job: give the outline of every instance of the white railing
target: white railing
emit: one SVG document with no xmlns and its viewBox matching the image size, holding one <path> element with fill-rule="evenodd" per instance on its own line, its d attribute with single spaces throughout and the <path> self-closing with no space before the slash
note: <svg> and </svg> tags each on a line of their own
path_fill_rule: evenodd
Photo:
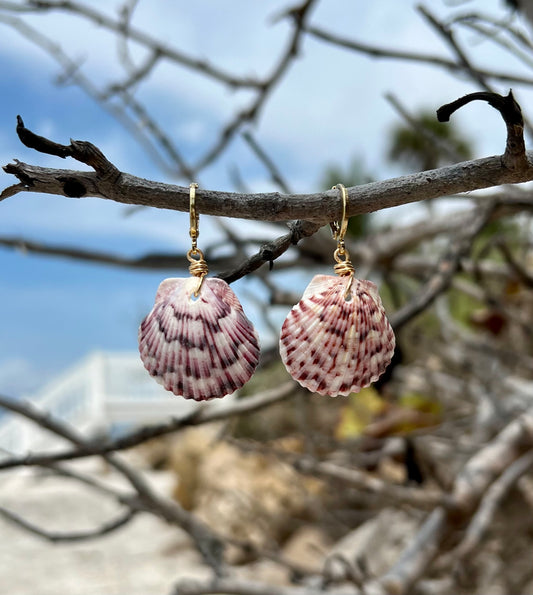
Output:
<svg viewBox="0 0 533 595">
<path fill-rule="evenodd" d="M 172 395 L 155 382 L 144 369 L 137 353 L 97 353 L 90 355 L 48 384 L 42 390 L 27 398 L 34 406 L 67 423 L 86 436 L 93 436 L 111 432 L 113 427 L 149 423 L 186 415 L 201 405 Z M 54 450 L 66 444 L 62 439 L 17 415 L 8 415 L 0 421 L 0 454 L 23 454 L 29 452 Z M 233 399 L 227 396 L 220 405 L 224 406 Z"/>
</svg>

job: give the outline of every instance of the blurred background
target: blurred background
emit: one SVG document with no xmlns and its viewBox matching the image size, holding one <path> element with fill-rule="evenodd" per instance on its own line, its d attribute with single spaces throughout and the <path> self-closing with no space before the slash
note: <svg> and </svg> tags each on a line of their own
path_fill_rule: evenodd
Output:
<svg viewBox="0 0 533 595">
<path fill-rule="evenodd" d="M 238 79 L 268 80 L 290 42 L 292 27 L 287 2 L 215 2 L 130 2 L 127 15 L 121 2 L 91 2 L 90 10 L 147 33 L 149 44 L 121 37 L 114 30 L 72 10 L 31 8 L 31 3 L 0 3 L 2 84 L 0 161 L 4 164 L 16 159 L 44 166 L 78 168 L 79 164 L 40 154 L 23 147 L 14 132 L 18 113 L 31 130 L 67 145 L 70 138 L 93 141 L 118 168 L 142 177 L 188 185 L 190 178 L 161 138 L 168 139 L 204 188 L 232 191 L 244 187 L 255 193 L 280 189 L 243 135 L 250 133 L 294 192 L 316 192 L 338 182 L 379 180 L 436 164 L 419 162 L 398 148 L 398 128 L 410 128 L 386 95 L 391 93 L 410 114 L 433 120 L 435 108 L 479 87 L 466 73 L 433 64 L 431 56 L 454 61 L 453 49 L 412 2 L 387 0 L 377 3 L 336 0 L 315 3 L 307 25 L 371 47 L 430 56 L 430 61 L 381 57 L 339 46 L 310 33 L 302 35 L 297 56 L 270 91 L 254 118 L 240 121 L 222 150 L 203 167 L 200 163 L 238 112 L 253 104 L 258 90 L 226 81 L 165 57 L 153 61 L 153 42 L 211 64 L 216 71 Z M 10 198 L 1 204 L 0 239 L 12 241 L 0 247 L 2 277 L 1 308 L 4 341 L 0 342 L 0 391 L 16 396 L 33 389 L 92 350 L 136 350 L 136 327 L 151 307 L 158 284 L 165 277 L 184 274 L 173 267 L 155 272 L 94 264 L 44 255 L 23 248 L 25 241 L 66 250 L 75 249 L 134 258 L 155 252 L 181 254 L 188 250 L 188 215 L 147 209 L 135 210 L 100 199 L 76 200 L 30 193 Z M 455 114 L 447 130 L 455 129 L 473 157 L 502 153 L 505 129 L 497 112 L 478 104 Z M 474 28 L 461 24 L 454 33 L 477 66 L 524 75 L 529 67 Z M 501 0 L 432 3 L 430 8 L 436 18 L 446 21 L 460 14 L 481 12 L 520 24 L 520 16 Z M 262 321 L 256 300 L 264 300 L 268 292 L 251 277 L 236 284 L 236 289 L 267 344 L 276 340 Z M 228 219 L 224 223 L 242 238 L 259 236 L 262 241 L 280 234 L 278 227 Z M 228 237 L 216 222 L 202 216 L 200 246 L 205 249 L 219 245 Z M 427 216 L 423 208 L 411 205 L 380 214 L 376 221 L 413 221 Z M 516 97 L 524 106 L 529 103 L 530 87 L 512 84 Z M 282 321 L 288 307 L 270 311 L 275 323 Z M 498 81 L 495 88 L 506 94 L 512 83 Z M 10 176 L 3 175 L 4 187 L 14 182 Z M 302 274 L 302 290 L 310 275 Z M 137 81 L 131 74 L 144 70 Z M 258 246 L 246 246 L 248 254 Z"/>
<path fill-rule="evenodd" d="M 34 474 L 4 474 L 0 499 L 0 577 L 9 576 L 12 595 L 213 593 L 216 566 L 191 528 L 200 519 L 225 545 L 229 576 L 252 582 L 219 592 L 272 595 L 271 585 L 283 585 L 291 595 L 302 585 L 335 593 L 417 593 L 421 595 L 533 593 L 531 550 L 533 535 L 533 263 L 530 183 L 429 200 L 350 219 L 347 242 L 358 277 L 375 281 L 396 334 L 396 354 L 385 374 L 369 388 L 338 400 L 312 395 L 291 381 L 279 359 L 277 345 L 280 325 L 315 273 L 332 273 L 334 244 L 327 226 L 232 286 L 262 338 L 262 363 L 251 381 L 237 394 L 201 408 L 200 418 L 187 418 L 195 404 L 168 395 L 144 372 L 137 354 L 137 330 L 163 278 L 188 275 L 183 257 L 190 246 L 188 213 L 127 206 L 106 200 L 21 193 L 0 202 L 0 407 L 22 413 L 0 427 L 1 469 L 34 466 Z M 530 106 L 533 94 L 532 2 L 524 0 L 436 0 L 432 2 L 335 0 L 117 1 L 0 0 L 0 163 L 20 161 L 44 167 L 82 169 L 77 162 L 31 151 L 20 143 L 15 131 L 17 114 L 33 132 L 65 145 L 70 138 L 91 141 L 119 170 L 153 180 L 222 191 L 304 193 L 377 181 L 505 152 L 505 126 L 499 113 L 482 101 L 465 105 L 444 124 L 436 122 L 436 108 L 474 91 L 513 94 L 524 111 L 526 146 L 531 142 Z M 288 233 L 286 225 L 234 219 L 201 216 L 199 245 L 214 275 L 236 269 L 268 241 Z M 85 458 L 83 439 L 49 443 L 51 432 L 37 433 L 20 398 L 25 396 L 94 439 L 88 446 L 120 451 L 120 457 Z M 192 574 L 208 581 L 202 588 L 173 587 L 175 579 Z M 16 181 L 2 173 L 3 189 Z"/>
</svg>

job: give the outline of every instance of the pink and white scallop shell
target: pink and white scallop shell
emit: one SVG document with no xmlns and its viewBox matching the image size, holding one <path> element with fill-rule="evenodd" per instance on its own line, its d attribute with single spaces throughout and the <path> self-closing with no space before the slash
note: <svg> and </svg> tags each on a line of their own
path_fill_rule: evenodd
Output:
<svg viewBox="0 0 533 595">
<path fill-rule="evenodd" d="M 154 379 L 174 394 L 199 401 L 222 397 L 242 387 L 250 379 L 259 361 L 259 347 L 257 334 L 252 324 L 245 315 L 236 295 L 224 280 L 213 278 L 204 278 L 198 298 L 192 296 L 199 283 L 198 277 L 165 279 L 159 286 L 153 309 L 141 323 L 138 334 L 140 355 L 145 367 Z"/>
<path fill-rule="evenodd" d="M 395 347 L 394 333 L 386 316 L 376 285 L 370 281 L 353 279 L 349 276 L 316 275 L 306 289 L 300 302 L 291 309 L 282 327 L 280 339 L 280 351 L 282 359 L 291 376 L 310 391 L 332 396 L 345 395 L 356 392 L 376 381 L 390 363 Z M 352 281 L 351 290 L 345 299 L 347 284 Z"/>
</svg>

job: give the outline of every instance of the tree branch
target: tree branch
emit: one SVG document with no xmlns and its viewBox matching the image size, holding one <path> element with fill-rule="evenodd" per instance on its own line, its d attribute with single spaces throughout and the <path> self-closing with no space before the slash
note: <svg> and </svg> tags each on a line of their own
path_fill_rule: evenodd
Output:
<svg viewBox="0 0 533 595">
<path fill-rule="evenodd" d="M 202 59 L 196 59 L 176 49 L 164 44 L 160 40 L 129 24 L 127 34 L 130 39 L 172 61 L 194 70 L 232 87 L 257 88 L 261 86 L 261 81 L 247 77 L 236 77 L 229 74 Z M 115 20 L 104 13 L 88 5 L 68 0 L 31 0 L 23 5 L 7 2 L 0 2 L 0 9 L 9 12 L 17 13 L 60 12 L 67 12 L 91 21 L 98 26 L 119 34 L 123 34 L 123 22 L 119 19 Z"/>
<path fill-rule="evenodd" d="M 470 249 L 475 238 L 489 220 L 494 208 L 490 203 L 478 213 L 474 213 L 472 219 L 461 230 L 451 242 L 448 252 L 439 262 L 433 275 L 407 304 L 393 314 L 390 318 L 391 325 L 397 331 L 413 318 L 424 310 L 442 293 L 448 288 L 459 266 L 460 260 Z"/>
<path fill-rule="evenodd" d="M 113 453 L 102 453 L 102 458 L 125 477 L 137 493 L 140 501 L 156 514 L 167 522 L 179 526 L 190 535 L 207 564 L 211 566 L 216 574 L 221 573 L 223 562 L 222 557 L 224 546 L 223 542 L 201 521 L 181 507 L 177 502 L 163 498 L 154 492 L 139 472 Z M 93 443 L 80 435 L 75 429 L 46 413 L 41 412 L 30 403 L 15 400 L 0 396 L 0 406 L 33 421 L 43 428 L 69 441 L 81 450 L 91 448 Z"/>
<path fill-rule="evenodd" d="M 339 481 L 375 495 L 395 504 L 402 504 L 424 509 L 432 508 L 439 505 L 446 507 L 452 504 L 452 500 L 446 494 L 433 490 L 429 490 L 393 484 L 380 478 L 356 469 L 347 468 L 331 462 L 320 462 L 308 457 L 295 460 L 292 464 L 299 472 L 318 476 L 326 479 Z"/>
<path fill-rule="evenodd" d="M 324 595 L 325 591 L 320 588 L 289 586 L 281 586 L 253 581 L 229 578 L 225 578 L 217 580 L 200 580 L 196 581 L 190 580 L 183 580 L 178 583 L 172 595 L 219 595 L 223 593 L 229 595 Z M 354 589 L 344 590 L 328 590 L 327 593 L 333 595 L 355 595 Z"/>
<path fill-rule="evenodd" d="M 473 554 L 475 549 L 478 547 L 493 519 L 498 507 L 511 488 L 516 484 L 519 479 L 533 467 L 533 451 L 529 451 L 513 462 L 502 474 L 487 490 L 483 496 L 480 506 L 473 517 L 463 538 L 458 546 L 451 554 L 460 563 Z"/>
<path fill-rule="evenodd" d="M 128 510 L 110 521 L 104 523 L 99 527 L 85 531 L 63 532 L 58 532 L 47 530 L 32 523 L 15 513 L 3 507 L 0 507 L 0 516 L 15 525 L 35 535 L 53 543 L 86 541 L 92 539 L 98 538 L 113 532 L 124 526 L 134 518 L 138 511 L 132 510 Z"/>
<path fill-rule="evenodd" d="M 349 39 L 327 31 L 315 26 L 307 26 L 304 31 L 312 36 L 334 45 L 370 56 L 374 58 L 393 59 L 437 66 L 454 73 L 470 71 L 464 64 L 440 56 L 409 51 L 403 51 Z M 482 76 L 507 83 L 533 85 L 533 78 L 514 75 L 506 71 L 488 70 L 476 67 L 476 72 Z"/>
<path fill-rule="evenodd" d="M 273 389 L 267 390 L 245 398 L 236 400 L 230 405 L 222 409 L 216 405 L 209 403 L 184 417 L 176 418 L 164 423 L 138 428 L 123 436 L 113 440 L 92 442 L 86 441 L 84 445 L 71 450 L 50 454 L 43 453 L 26 455 L 0 460 L 0 469 L 4 469 L 25 466 L 43 465 L 64 460 L 71 460 L 96 455 L 101 455 L 131 448 L 152 439 L 173 433 L 184 428 L 232 418 L 254 412 L 290 397 L 299 387 L 291 380 Z M 0 406 L 24 415 L 28 410 L 27 406 L 19 402 L 0 395 Z"/>
<path fill-rule="evenodd" d="M 533 445 L 533 410 L 530 409 L 512 421 L 490 442 L 476 453 L 466 464 L 455 480 L 451 496 L 453 500 L 453 507 L 447 510 L 442 507 L 436 508 L 428 517 L 412 541 L 405 549 L 395 564 L 385 575 L 365 585 L 365 595 L 384 595 L 391 593 L 402 595 L 409 592 L 410 587 L 427 571 L 429 566 L 441 549 L 442 542 L 452 529 L 472 516 L 479 502 L 490 485 L 516 460 Z"/>
<path fill-rule="evenodd" d="M 496 156 L 473 160 L 437 169 L 348 188 L 349 201 L 347 213 L 349 217 L 410 203 L 506 184 L 522 183 L 533 180 L 533 150 L 526 153 L 528 167 L 521 171 L 513 171 L 503 166 L 501 157 Z M 4 171 L 17 177 L 21 184 L 11 186 L 0 193 L 0 201 L 23 191 L 79 198 L 86 197 L 98 197 L 125 204 L 146 206 L 188 212 L 189 206 L 189 188 L 147 180 L 123 172 L 115 184 L 103 180 L 95 173 L 39 167 L 16 161 L 3 167 Z M 271 193 L 243 194 L 201 189 L 197 190 L 197 211 L 202 214 L 266 221 L 283 221 L 299 219 L 325 224 L 340 218 L 342 213 L 337 191 L 330 190 L 313 194 L 289 194 Z M 523 202 L 529 203 L 530 199 L 524 197 Z"/>
</svg>

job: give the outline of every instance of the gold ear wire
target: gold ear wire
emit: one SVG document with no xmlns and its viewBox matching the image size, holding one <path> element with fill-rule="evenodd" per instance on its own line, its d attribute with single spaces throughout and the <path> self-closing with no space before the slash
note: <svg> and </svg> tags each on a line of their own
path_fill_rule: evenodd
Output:
<svg viewBox="0 0 533 595">
<path fill-rule="evenodd" d="M 338 184 L 332 187 L 332 189 L 336 189 L 340 191 L 341 195 L 342 203 L 342 218 L 340 223 L 337 221 L 332 222 L 331 225 L 332 230 L 334 239 L 343 243 L 346 232 L 348 223 L 348 219 L 346 216 L 346 212 L 348 201 L 348 195 L 345 186 L 342 184 Z"/>
<path fill-rule="evenodd" d="M 331 189 L 336 189 L 340 191 L 342 202 L 342 217 L 341 221 L 335 221 L 330 224 L 334 238 L 337 242 L 337 247 L 334 253 L 334 258 L 336 262 L 334 269 L 335 273 L 342 277 L 346 276 L 350 276 L 344 295 L 345 299 L 349 299 L 355 270 L 349 256 L 344 240 L 347 229 L 349 219 L 346 215 L 348 200 L 348 194 L 343 184 L 337 184 Z"/>
<path fill-rule="evenodd" d="M 190 263 L 189 270 L 190 274 L 199 278 L 199 282 L 197 287 L 194 292 L 194 297 L 198 297 L 202 286 L 203 280 L 208 272 L 208 267 L 202 251 L 197 248 L 197 239 L 199 235 L 199 217 L 196 211 L 195 199 L 196 195 L 197 183 L 192 183 L 189 185 L 190 207 L 190 227 L 189 234 L 191 238 L 191 248 L 187 253 L 187 258 Z"/>
<path fill-rule="evenodd" d="M 195 198 L 196 196 L 196 190 L 199 186 L 198 183 L 192 183 L 189 185 L 190 207 L 190 229 L 189 233 L 192 240 L 192 248 L 195 249 L 196 247 L 196 242 L 199 235 L 199 218 L 196 212 Z"/>
</svg>

